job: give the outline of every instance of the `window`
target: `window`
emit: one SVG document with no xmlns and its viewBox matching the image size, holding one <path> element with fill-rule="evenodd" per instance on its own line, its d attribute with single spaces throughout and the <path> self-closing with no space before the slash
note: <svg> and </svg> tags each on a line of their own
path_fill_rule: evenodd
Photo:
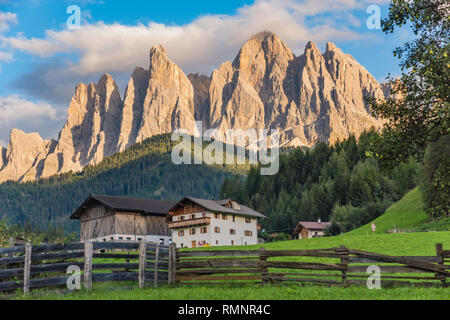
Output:
<svg viewBox="0 0 450 320">
<path fill-rule="evenodd" d="M 203 218 L 206 217 L 206 212 L 203 212 L 202 215 Z"/>
<path fill-rule="evenodd" d="M 214 230 L 215 233 L 220 233 L 220 227 L 215 227 Z"/>
<path fill-rule="evenodd" d="M 232 217 L 232 220 L 234 223 L 236 218 L 234 214 Z"/>
<path fill-rule="evenodd" d="M 190 235 L 195 235 L 196 233 L 196 229 L 190 229 Z"/>
<path fill-rule="evenodd" d="M 180 216 L 179 220 L 182 221 L 184 220 L 184 216 Z"/>
<path fill-rule="evenodd" d="M 185 247 L 184 246 L 182 242 L 181 244 L 181 248 Z"/>
<path fill-rule="evenodd" d="M 219 213 L 215 213 L 214 215 L 215 219 L 219 219 L 220 218 L 220 214 Z"/>
<path fill-rule="evenodd" d="M 160 238 L 160 244 L 163 245 L 164 245 L 164 238 Z"/>
<path fill-rule="evenodd" d="M 251 223 L 251 218 L 245 218 L 245 222 L 247 223 Z"/>
<path fill-rule="evenodd" d="M 247 230 L 244 232 L 245 236 L 251 237 L 253 234 L 253 232 L 248 230 Z"/>
<path fill-rule="evenodd" d="M 191 219 L 195 219 L 196 215 L 194 214 L 192 214 L 191 217 Z"/>
<path fill-rule="evenodd" d="M 179 238 L 180 237 L 184 236 L 184 230 L 179 230 L 178 233 Z"/>
<path fill-rule="evenodd" d="M 110 240 L 114 240 L 114 237 L 111 237 Z"/>
<path fill-rule="evenodd" d="M 231 245 L 234 245 L 234 240 L 231 240 Z"/>
<path fill-rule="evenodd" d="M 123 240 L 123 237 L 118 237 L 119 240 Z"/>
<path fill-rule="evenodd" d="M 222 213 L 222 218 L 223 220 L 227 220 L 227 215 L 223 214 Z"/>
<path fill-rule="evenodd" d="M 141 241 L 143 239 L 139 237 L 139 238 L 136 239 L 139 241 Z"/>
<path fill-rule="evenodd" d="M 216 245 L 220 244 L 219 243 L 218 239 L 217 241 L 216 239 Z"/>
<path fill-rule="evenodd" d="M 207 227 L 203 227 L 200 229 L 202 234 L 208 233 L 207 232 Z"/>
<path fill-rule="evenodd" d="M 130 240 L 131 240 L 131 237 L 128 237 L 125 239 Z"/>
<path fill-rule="evenodd" d="M 230 229 L 230 233 L 231 235 L 235 235 L 236 234 L 236 230 L 234 229 Z"/>
</svg>

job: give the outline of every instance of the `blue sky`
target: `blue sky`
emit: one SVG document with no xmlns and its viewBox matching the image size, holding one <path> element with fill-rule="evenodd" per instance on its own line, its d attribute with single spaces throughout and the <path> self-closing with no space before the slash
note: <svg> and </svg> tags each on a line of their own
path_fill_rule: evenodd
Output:
<svg viewBox="0 0 450 320">
<path fill-rule="evenodd" d="M 208 75 L 224 61 L 233 59 L 244 42 L 252 35 L 265 29 L 277 33 L 297 55 L 301 54 L 307 41 L 312 39 L 323 51 L 327 41 L 332 41 L 345 52 L 350 54 L 370 72 L 380 82 L 389 74 L 399 75 L 398 60 L 391 55 L 394 48 L 410 39 L 411 34 L 407 29 L 389 36 L 378 30 L 369 30 L 366 25 L 368 5 L 377 4 L 383 17 L 387 11 L 387 4 L 382 0 L 263 0 L 241 1 L 234 0 L 220 1 L 122 1 L 24 0 L 20 1 L 0 0 L 0 145 L 6 145 L 10 129 L 16 127 L 27 132 L 38 131 L 44 138 L 55 137 L 64 123 L 68 106 L 75 87 L 80 82 L 96 82 L 104 72 L 110 73 L 118 83 L 122 95 L 129 77 L 136 66 L 148 67 L 148 52 L 153 45 L 162 44 L 167 48 L 168 54 L 186 73 L 197 72 Z M 81 28 L 69 31 L 66 24 L 69 15 L 65 11 L 69 5 L 78 5 L 81 10 Z"/>
</svg>

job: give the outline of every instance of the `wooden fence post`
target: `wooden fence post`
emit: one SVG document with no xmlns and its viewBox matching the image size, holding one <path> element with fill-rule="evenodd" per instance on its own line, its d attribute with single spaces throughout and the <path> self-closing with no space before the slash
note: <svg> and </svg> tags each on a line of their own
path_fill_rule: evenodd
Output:
<svg viewBox="0 0 450 320">
<path fill-rule="evenodd" d="M 85 287 L 89 292 L 92 288 L 92 267 L 93 247 L 93 242 L 91 241 L 85 241 L 84 248 L 84 285 Z"/>
<path fill-rule="evenodd" d="M 265 252 L 265 248 L 263 247 L 262 246 L 259 250 L 259 261 L 260 265 L 261 281 L 262 284 L 266 284 L 267 282 L 268 272 L 268 268 L 266 264 L 267 260 L 267 257 L 264 252 Z"/>
<path fill-rule="evenodd" d="M 438 258 L 440 258 L 439 262 L 437 263 L 439 264 L 441 269 L 444 270 L 444 258 L 443 247 L 442 243 L 436 243 L 436 253 Z M 438 279 L 440 279 L 444 287 L 447 287 L 446 281 L 446 277 L 447 276 L 436 273 L 435 277 Z"/>
<path fill-rule="evenodd" d="M 345 268 L 345 270 L 342 270 L 342 283 L 345 287 L 346 286 L 348 285 L 347 276 L 347 272 L 349 259 L 349 249 L 347 248 L 343 245 L 341 245 L 339 249 L 338 253 L 341 257 L 341 266 L 342 264 Z"/>
<path fill-rule="evenodd" d="M 176 244 L 172 243 L 169 248 L 169 257 L 168 276 L 168 284 L 171 285 L 176 283 L 176 271 L 177 257 Z"/>
<path fill-rule="evenodd" d="M 138 279 L 139 281 L 139 287 L 140 289 L 144 289 L 145 285 L 145 273 L 146 269 L 147 249 L 147 242 L 143 240 L 139 243 L 139 275 Z"/>
<path fill-rule="evenodd" d="M 158 285 L 158 269 L 159 251 L 159 243 L 156 243 L 155 256 L 154 274 L 154 286 L 157 287 Z"/>
<path fill-rule="evenodd" d="M 25 245 L 24 269 L 23 294 L 26 295 L 29 293 L 30 285 L 30 276 L 31 264 L 32 246 L 30 242 L 27 242 Z"/>
</svg>

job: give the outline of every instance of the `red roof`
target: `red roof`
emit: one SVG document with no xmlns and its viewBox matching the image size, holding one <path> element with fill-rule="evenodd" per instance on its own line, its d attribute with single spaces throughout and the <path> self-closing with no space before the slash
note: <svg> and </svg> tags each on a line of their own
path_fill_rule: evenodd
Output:
<svg viewBox="0 0 450 320">
<path fill-rule="evenodd" d="M 302 228 L 303 228 L 311 230 L 322 230 L 324 229 L 332 223 L 330 222 L 318 222 L 304 221 L 300 221 L 294 231 L 294 234 L 298 234 Z"/>
</svg>

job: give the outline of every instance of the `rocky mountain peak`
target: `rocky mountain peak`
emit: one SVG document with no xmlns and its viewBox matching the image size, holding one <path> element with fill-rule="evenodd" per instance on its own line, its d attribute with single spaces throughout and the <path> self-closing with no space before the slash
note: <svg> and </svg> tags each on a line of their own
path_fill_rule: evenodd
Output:
<svg viewBox="0 0 450 320">
<path fill-rule="evenodd" d="M 203 121 L 204 128 L 217 128 L 222 135 L 229 129 L 278 129 L 281 134 L 281 145 L 313 147 L 319 141 L 333 142 L 353 134 L 357 136 L 371 127 L 380 128 L 381 122 L 372 116 L 364 101 L 364 96 L 384 97 L 389 91 L 387 86 L 382 86 L 351 56 L 343 52 L 333 42 L 328 42 L 323 55 L 312 41 L 308 42 L 302 55 L 296 57 L 286 44 L 275 34 L 269 31 L 263 31 L 250 38 L 242 47 L 233 62 L 226 61 L 213 71 L 210 77 L 197 74 L 186 75 L 180 67 L 168 57 L 166 49 L 162 45 L 151 47 L 149 54 L 149 68 L 136 67 L 133 71 L 122 99 L 113 77 L 107 74 L 102 75 L 97 83 L 77 85 L 69 106 L 67 120 L 57 140 L 44 140 L 37 133 L 27 134 L 19 130 L 12 130 L 8 148 L 0 147 L 0 183 L 7 180 L 26 181 L 70 171 L 78 171 L 88 164 L 96 164 L 105 157 L 158 134 L 169 133 L 176 129 L 184 129 L 193 134 L 195 130 L 195 119 Z"/>
</svg>

